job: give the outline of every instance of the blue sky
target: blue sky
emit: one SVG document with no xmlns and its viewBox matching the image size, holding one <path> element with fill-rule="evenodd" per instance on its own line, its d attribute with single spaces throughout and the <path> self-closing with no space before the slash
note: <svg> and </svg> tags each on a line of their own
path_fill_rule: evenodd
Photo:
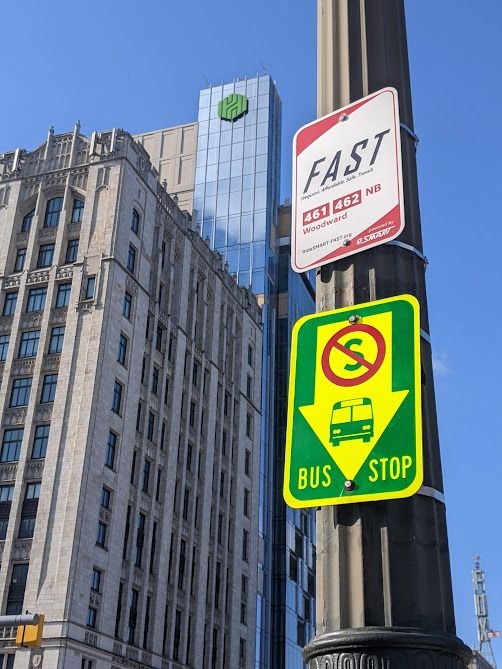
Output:
<svg viewBox="0 0 502 669">
<path fill-rule="evenodd" d="M 468 645 L 474 643 L 476 632 L 471 581 L 472 555 L 479 552 L 487 578 L 491 627 L 502 630 L 500 556 L 502 549 L 499 514 L 501 505 L 502 375 L 499 255 L 502 247 L 501 172 L 498 153 L 502 148 L 500 127 L 502 54 L 499 32 L 502 19 L 500 0 L 481 0 L 475 5 L 469 0 L 406 0 L 409 48 L 416 132 L 421 138 L 418 155 L 424 251 L 430 262 L 427 272 L 431 332 L 436 369 L 436 390 L 448 515 L 450 546 L 458 633 Z M 79 118 L 84 134 L 117 126 L 135 133 L 196 120 L 198 92 L 208 82 L 215 84 L 267 70 L 276 81 L 283 101 L 283 197 L 290 196 L 290 145 L 296 129 L 315 118 L 315 68 L 316 0 L 211 0 L 145 0 L 142 4 L 124 0 L 90 0 L 86 3 L 27 0 L 8 4 L 2 10 L 2 102 L 0 106 L 0 153 L 20 146 L 31 150 L 44 141 L 50 124 L 59 132 L 68 131 Z M 502 638 L 492 643 L 502 662 Z"/>
</svg>

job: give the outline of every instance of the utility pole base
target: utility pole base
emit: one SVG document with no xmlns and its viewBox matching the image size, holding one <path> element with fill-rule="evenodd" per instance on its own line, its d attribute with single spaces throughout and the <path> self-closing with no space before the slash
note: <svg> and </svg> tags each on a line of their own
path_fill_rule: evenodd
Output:
<svg viewBox="0 0 502 669">
<path fill-rule="evenodd" d="M 310 669 L 466 669 L 471 657 L 471 650 L 456 636 L 429 634 L 414 628 L 368 627 L 336 631 L 317 636 L 304 648 L 303 655 Z"/>
</svg>

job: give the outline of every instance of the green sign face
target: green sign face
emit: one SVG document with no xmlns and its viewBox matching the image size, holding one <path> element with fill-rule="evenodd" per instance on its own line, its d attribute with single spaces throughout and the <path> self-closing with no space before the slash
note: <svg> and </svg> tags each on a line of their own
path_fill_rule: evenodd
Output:
<svg viewBox="0 0 502 669">
<path fill-rule="evenodd" d="M 233 121 L 245 114 L 248 110 L 248 99 L 244 95 L 233 93 L 226 97 L 218 103 L 218 116 L 223 120 Z"/>
<path fill-rule="evenodd" d="M 308 316 L 297 322 L 293 330 L 285 464 L 284 498 L 291 507 L 304 507 L 380 500 L 412 496 L 422 484 L 423 470 L 421 423 L 420 353 L 419 304 L 413 296 L 405 295 Z"/>
</svg>

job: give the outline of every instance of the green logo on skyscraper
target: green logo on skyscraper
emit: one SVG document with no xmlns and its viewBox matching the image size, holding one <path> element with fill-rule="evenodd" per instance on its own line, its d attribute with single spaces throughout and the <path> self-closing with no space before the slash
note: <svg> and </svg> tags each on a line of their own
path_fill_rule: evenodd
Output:
<svg viewBox="0 0 502 669">
<path fill-rule="evenodd" d="M 234 92 L 226 97 L 218 103 L 218 116 L 223 120 L 233 121 L 239 118 L 248 111 L 248 100 L 246 96 L 235 93 Z"/>
</svg>

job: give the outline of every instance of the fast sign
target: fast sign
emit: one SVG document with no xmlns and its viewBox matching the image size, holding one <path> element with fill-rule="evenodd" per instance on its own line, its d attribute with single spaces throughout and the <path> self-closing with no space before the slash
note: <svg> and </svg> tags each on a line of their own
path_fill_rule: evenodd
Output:
<svg viewBox="0 0 502 669">
<path fill-rule="evenodd" d="M 404 217 L 399 114 L 397 90 L 385 88 L 301 128 L 294 137 L 293 148 L 292 269 L 303 272 L 386 242 L 398 236 L 404 227 Z"/>
<path fill-rule="evenodd" d="M 296 322 L 293 332 L 286 444 L 284 498 L 291 507 L 303 507 L 380 500 L 412 496 L 422 484 L 422 469 L 419 306 L 415 297 L 405 295 L 308 316 Z"/>
</svg>

